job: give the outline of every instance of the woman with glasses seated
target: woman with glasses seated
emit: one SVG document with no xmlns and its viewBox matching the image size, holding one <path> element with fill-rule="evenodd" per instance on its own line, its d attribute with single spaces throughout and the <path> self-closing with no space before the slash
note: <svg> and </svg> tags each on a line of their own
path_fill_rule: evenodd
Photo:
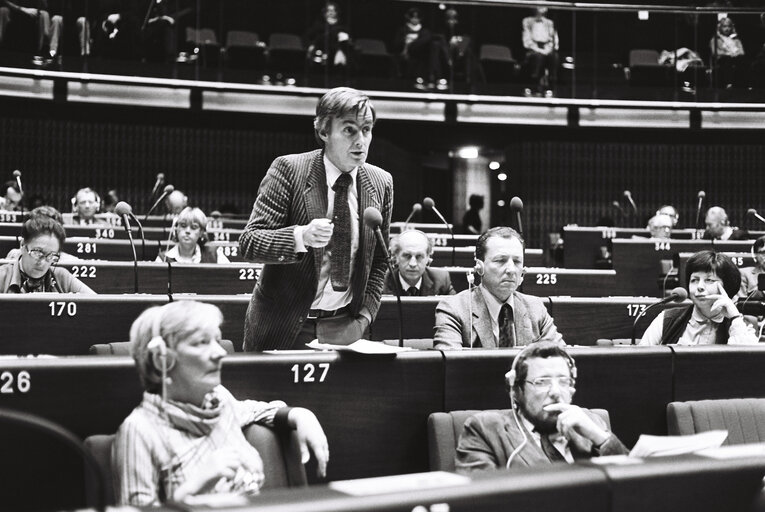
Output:
<svg viewBox="0 0 765 512">
<path fill-rule="evenodd" d="M 272 469 L 264 466 L 258 451 L 248 443 L 242 430 L 253 423 L 296 430 L 303 462 L 307 462 L 312 451 L 317 460 L 317 471 L 320 477 L 325 477 L 329 453 L 326 436 L 315 415 L 309 409 L 288 407 L 281 401 L 237 400 L 221 383 L 222 358 L 227 354 L 220 344 L 222 315 L 216 306 L 192 301 L 176 301 L 163 306 L 146 309 L 131 326 L 131 351 L 144 391 L 142 401 L 123 422 L 117 433 L 112 450 L 112 466 L 117 504 L 139 506 L 158 505 L 167 501 L 181 502 L 191 496 L 215 493 L 256 494 Z"/>
<path fill-rule="evenodd" d="M 200 208 L 185 207 L 180 213 L 174 222 L 170 238 L 177 244 L 169 250 L 161 250 L 155 261 L 162 262 L 168 261 L 182 263 L 229 263 L 228 258 L 214 248 L 206 245 L 208 240 L 206 229 L 208 219 Z"/>
<path fill-rule="evenodd" d="M 680 345 L 741 344 L 756 344 L 760 340 L 751 326 L 747 324 L 732 299 L 740 289 L 741 279 L 739 269 L 727 255 L 709 250 L 704 250 L 694 254 L 687 260 L 685 275 L 691 305 L 667 308 L 655 318 L 643 335 L 640 345 L 676 344 Z"/>
<path fill-rule="evenodd" d="M 20 255 L 10 263 L 0 266 L 0 293 L 23 293 L 46 292 L 71 293 L 96 293 L 65 269 L 54 266 L 60 259 L 60 252 L 65 240 L 65 231 L 61 224 L 44 215 L 34 215 L 22 225 L 22 235 L 23 241 Z"/>
</svg>

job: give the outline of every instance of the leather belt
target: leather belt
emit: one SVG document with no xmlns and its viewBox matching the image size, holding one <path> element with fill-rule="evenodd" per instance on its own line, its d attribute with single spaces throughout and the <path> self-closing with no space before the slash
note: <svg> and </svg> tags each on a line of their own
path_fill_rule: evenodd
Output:
<svg viewBox="0 0 765 512">
<path fill-rule="evenodd" d="M 349 312 L 349 306 L 345 306 L 335 310 L 329 311 L 324 310 L 310 309 L 308 314 L 307 319 L 320 319 L 333 317 L 344 313 Z"/>
</svg>

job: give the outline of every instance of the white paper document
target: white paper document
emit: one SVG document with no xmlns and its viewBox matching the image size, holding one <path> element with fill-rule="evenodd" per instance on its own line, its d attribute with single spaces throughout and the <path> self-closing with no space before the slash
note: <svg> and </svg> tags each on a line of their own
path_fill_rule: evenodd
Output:
<svg viewBox="0 0 765 512">
<path fill-rule="evenodd" d="M 387 345 L 381 342 L 376 342 L 364 339 L 360 339 L 355 342 L 348 345 L 341 345 L 321 343 L 317 339 L 305 345 L 315 350 L 330 350 L 351 352 L 374 355 L 383 354 L 394 354 L 409 351 L 413 349 L 406 347 L 400 347 Z"/>
<path fill-rule="evenodd" d="M 640 457 L 670 456 L 697 452 L 701 450 L 720 447 L 727 437 L 729 432 L 722 430 L 714 430 L 693 435 L 679 436 L 663 436 L 641 435 L 636 444 L 630 453 L 630 456 Z"/>
</svg>

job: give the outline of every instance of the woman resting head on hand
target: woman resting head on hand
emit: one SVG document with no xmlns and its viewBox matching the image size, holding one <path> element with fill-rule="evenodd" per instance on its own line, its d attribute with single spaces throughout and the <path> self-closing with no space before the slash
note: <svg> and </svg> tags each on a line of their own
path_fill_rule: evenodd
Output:
<svg viewBox="0 0 765 512">
<path fill-rule="evenodd" d="M 144 311 L 134 322 L 131 329 L 131 351 L 144 389 L 143 400 L 125 420 L 118 431 L 112 450 L 112 463 L 117 504 L 156 505 L 170 500 L 178 501 L 195 494 L 227 492 L 246 494 L 257 493 L 268 475 L 269 468 L 265 468 L 257 451 L 247 441 L 241 429 L 253 423 L 296 429 L 306 461 L 309 447 L 316 457 L 320 476 L 325 476 L 329 454 L 326 437 L 314 414 L 304 408 L 289 408 L 281 401 L 236 400 L 221 383 L 222 358 L 227 354 L 220 344 L 222 315 L 217 306 L 191 301 L 177 301 Z"/>
</svg>

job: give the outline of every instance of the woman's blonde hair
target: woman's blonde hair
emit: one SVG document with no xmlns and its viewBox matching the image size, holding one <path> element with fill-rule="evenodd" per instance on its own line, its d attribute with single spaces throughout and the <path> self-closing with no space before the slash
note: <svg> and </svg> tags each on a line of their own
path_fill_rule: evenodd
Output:
<svg viewBox="0 0 765 512">
<path fill-rule="evenodd" d="M 160 336 L 168 349 L 174 349 L 180 342 L 185 340 L 201 330 L 212 330 L 219 329 L 223 319 L 221 311 L 214 305 L 193 301 L 176 301 L 160 306 L 154 306 L 144 311 L 133 323 L 130 330 L 131 354 L 134 359 L 141 383 L 147 392 L 158 393 L 161 386 L 161 369 L 155 366 L 151 350 L 148 346 L 150 341 L 155 337 Z"/>
</svg>

